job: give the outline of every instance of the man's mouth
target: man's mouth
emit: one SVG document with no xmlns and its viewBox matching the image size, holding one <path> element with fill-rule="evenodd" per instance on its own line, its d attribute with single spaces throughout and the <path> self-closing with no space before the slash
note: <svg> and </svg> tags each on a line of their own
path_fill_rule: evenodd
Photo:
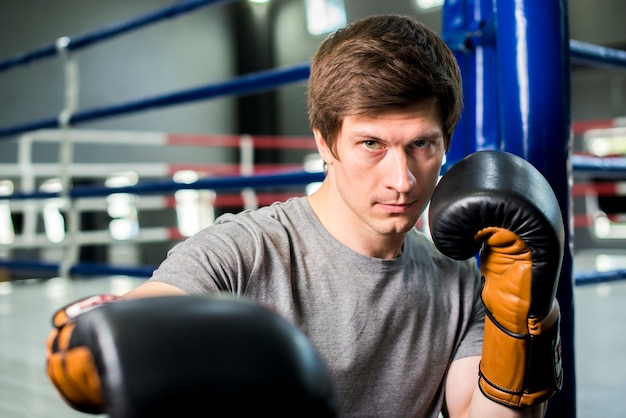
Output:
<svg viewBox="0 0 626 418">
<path fill-rule="evenodd" d="M 401 203 L 393 202 L 395 203 L 379 203 L 379 206 L 389 213 L 396 213 L 400 214 L 405 213 L 411 210 L 414 206 L 415 202 Z"/>
</svg>

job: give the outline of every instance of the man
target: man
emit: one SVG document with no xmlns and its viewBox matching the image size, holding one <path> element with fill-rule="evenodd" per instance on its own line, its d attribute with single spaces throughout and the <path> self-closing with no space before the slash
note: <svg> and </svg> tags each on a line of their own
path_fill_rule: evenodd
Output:
<svg viewBox="0 0 626 418">
<path fill-rule="evenodd" d="M 480 295 L 482 282 L 474 260 L 454 261 L 437 251 L 432 241 L 414 227 L 430 200 L 462 108 L 461 76 L 453 54 L 436 34 L 411 17 L 382 14 L 356 21 L 327 38 L 312 59 L 308 93 L 309 116 L 317 147 L 328 171 L 322 185 L 313 195 L 238 214 L 226 214 L 208 228 L 175 247 L 149 280 L 123 297 L 128 298 L 222 292 L 252 298 L 276 310 L 305 333 L 327 363 L 337 388 L 341 417 L 436 417 L 441 413 L 450 417 L 512 417 L 543 416 L 546 402 L 515 409 L 485 397 L 478 386 L 485 313 Z"/>
</svg>

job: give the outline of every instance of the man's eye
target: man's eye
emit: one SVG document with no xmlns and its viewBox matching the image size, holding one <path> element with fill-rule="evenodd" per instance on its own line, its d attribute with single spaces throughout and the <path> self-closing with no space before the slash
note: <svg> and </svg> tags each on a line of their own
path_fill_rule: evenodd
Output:
<svg viewBox="0 0 626 418">
<path fill-rule="evenodd" d="M 365 148 L 370 149 L 376 149 L 377 147 L 377 142 L 375 141 L 371 141 L 372 140 L 368 141 L 364 141 L 363 144 Z"/>
<path fill-rule="evenodd" d="M 423 148 L 427 146 L 430 142 L 427 140 L 418 140 L 414 142 L 414 146 L 417 148 Z"/>
</svg>

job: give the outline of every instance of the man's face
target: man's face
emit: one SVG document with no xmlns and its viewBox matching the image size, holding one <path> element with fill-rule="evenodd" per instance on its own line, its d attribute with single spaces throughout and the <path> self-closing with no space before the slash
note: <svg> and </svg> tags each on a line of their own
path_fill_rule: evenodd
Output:
<svg viewBox="0 0 626 418">
<path fill-rule="evenodd" d="M 359 228 L 365 228 L 378 235 L 404 234 L 412 228 L 426 207 L 436 184 L 445 152 L 441 115 L 437 103 L 425 101 L 420 104 L 406 109 L 388 111 L 366 116 L 350 116 L 345 118 L 336 142 L 336 159 L 327 148 L 321 151 L 328 166 L 328 179 L 333 193 L 332 197 L 338 216 L 343 216 L 350 224 Z"/>
</svg>

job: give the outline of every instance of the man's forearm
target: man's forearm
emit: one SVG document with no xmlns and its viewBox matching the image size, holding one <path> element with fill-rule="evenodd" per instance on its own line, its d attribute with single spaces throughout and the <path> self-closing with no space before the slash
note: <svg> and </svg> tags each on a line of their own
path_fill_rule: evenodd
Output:
<svg viewBox="0 0 626 418">
<path fill-rule="evenodd" d="M 485 397 L 477 386 L 474 392 L 472 399 L 468 418 L 482 418 L 486 417 L 495 418 L 543 418 L 547 408 L 548 401 L 530 407 L 522 408 L 511 408 L 495 402 Z"/>
</svg>

